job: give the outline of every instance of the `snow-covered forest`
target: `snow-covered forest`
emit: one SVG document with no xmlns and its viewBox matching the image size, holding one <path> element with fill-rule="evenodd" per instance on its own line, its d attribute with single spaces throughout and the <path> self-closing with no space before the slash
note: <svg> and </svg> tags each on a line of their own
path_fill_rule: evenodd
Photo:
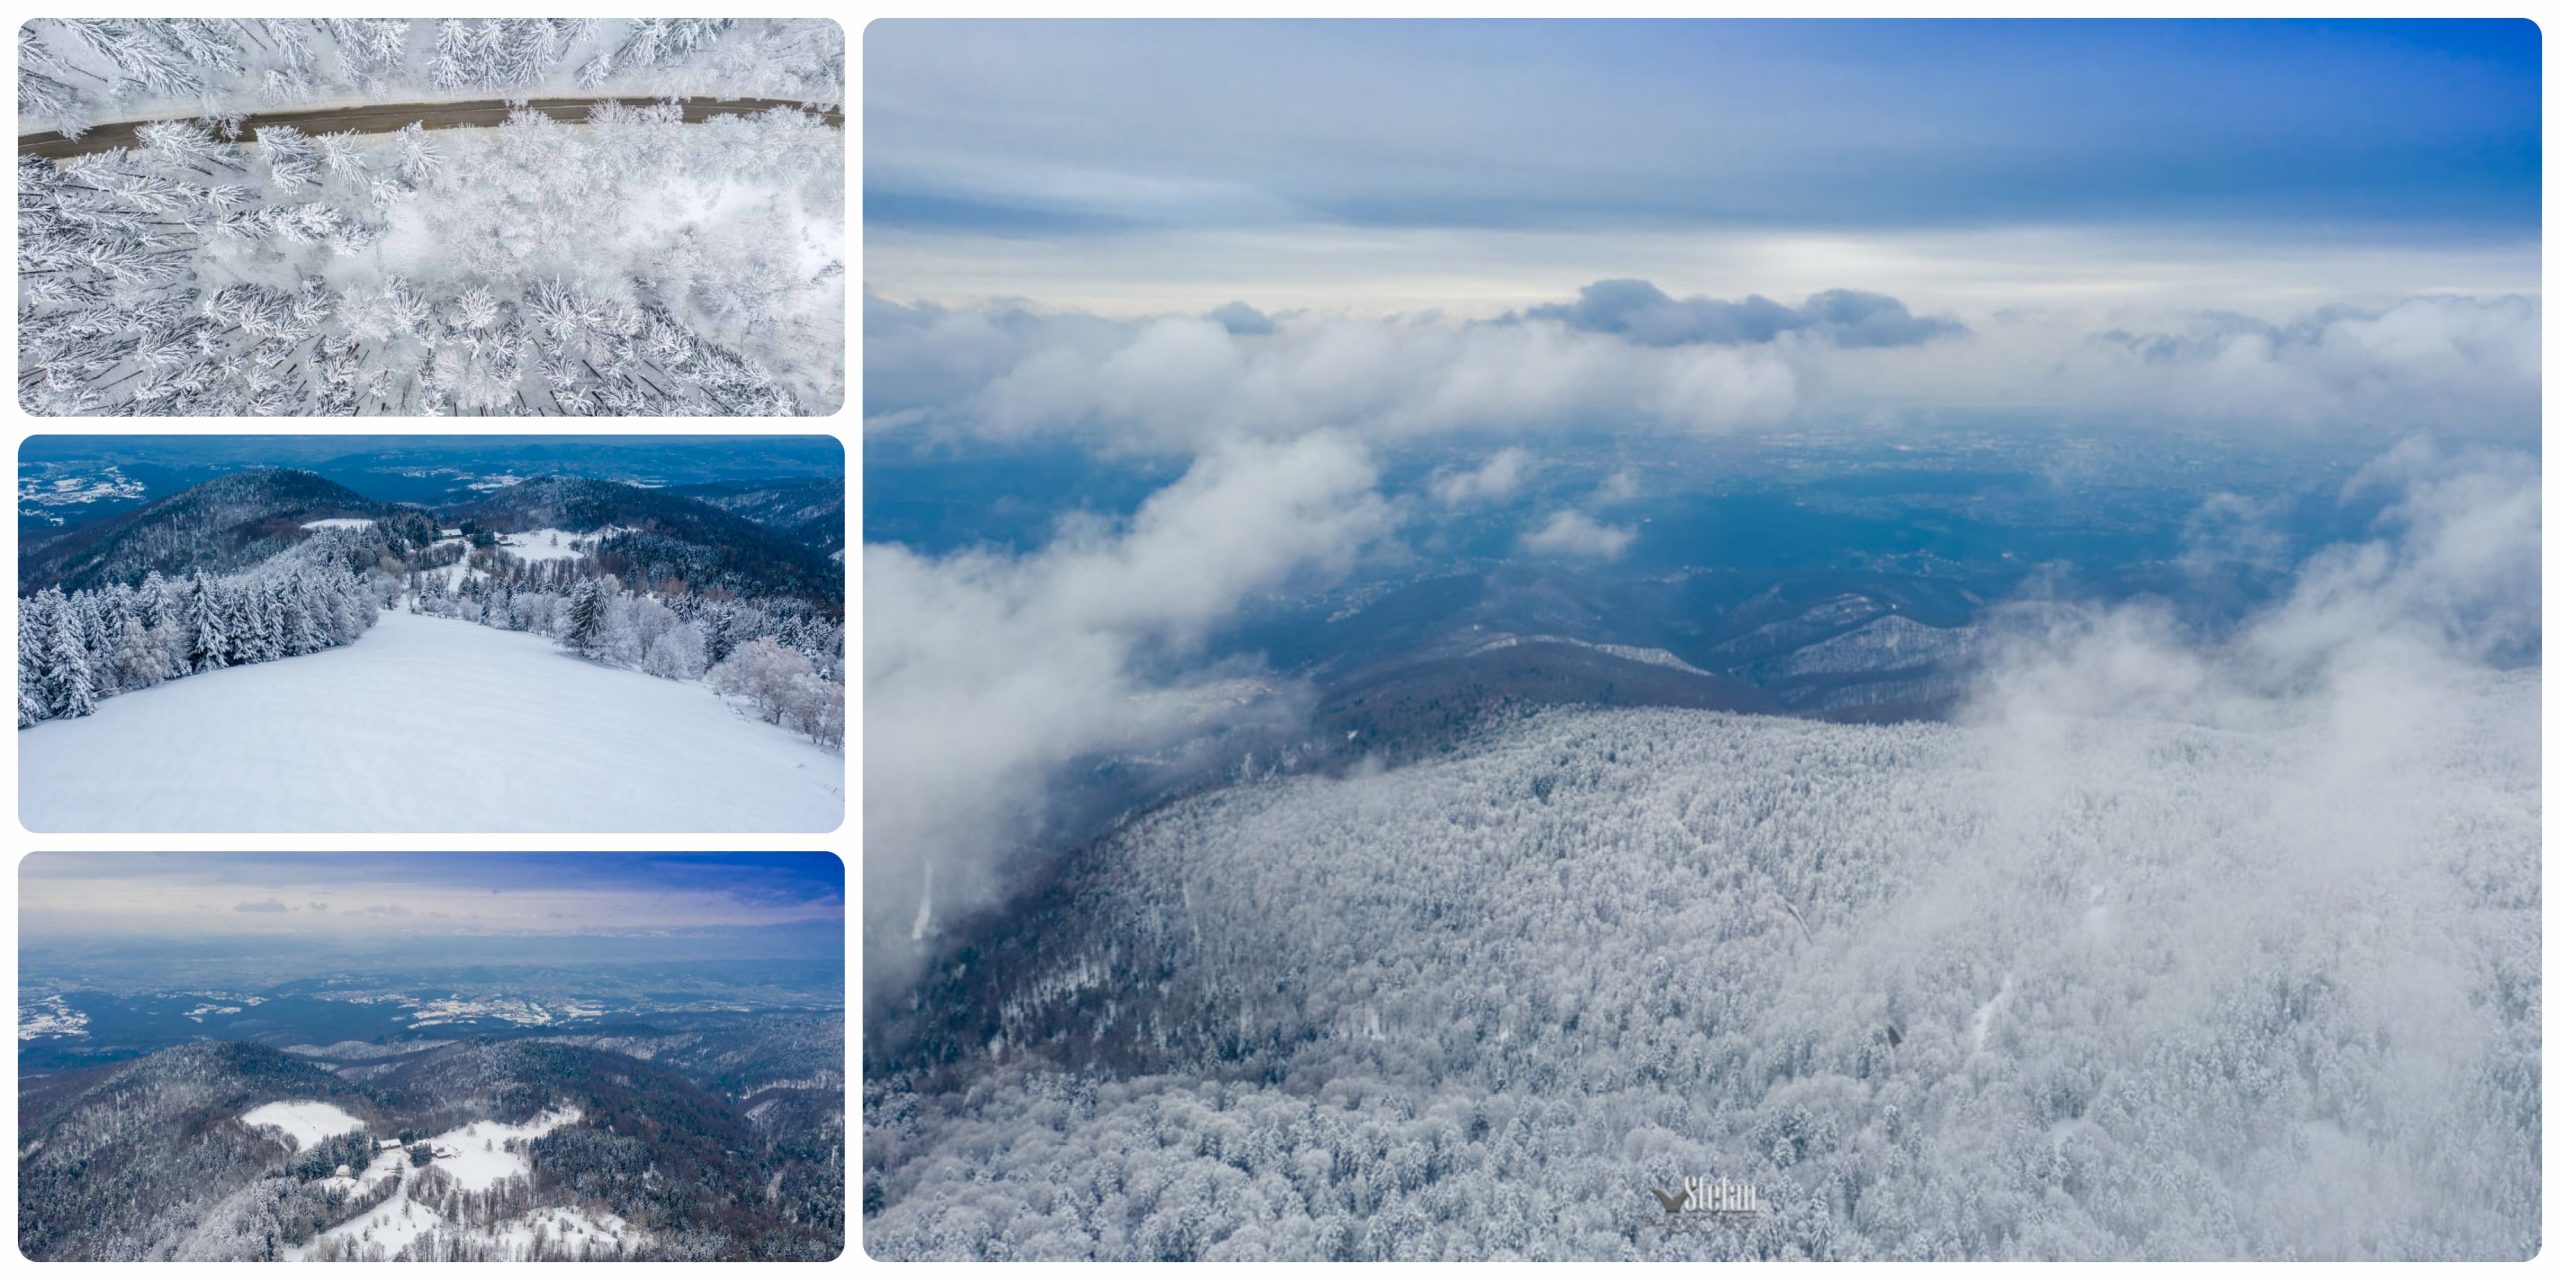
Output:
<svg viewBox="0 0 2560 1280">
<path fill-rule="evenodd" d="M 19 631 L 19 726 L 92 713 L 100 699 L 191 674 L 318 652 L 361 636 L 385 605 L 546 636 L 585 658 L 673 680 L 706 680 L 712 689 L 751 705 L 761 717 L 830 747 L 841 743 L 844 725 L 843 625 L 798 601 L 716 598 L 627 587 L 585 555 L 533 561 L 483 551 L 477 568 L 462 562 L 468 541 L 457 534 L 412 551 L 378 526 L 322 529 L 244 574 L 170 579 L 150 572 L 141 583 L 70 592 L 51 587 L 26 599 Z"/>
<path fill-rule="evenodd" d="M 841 1095 L 774 1087 L 760 1111 L 704 1073 L 620 1053 L 538 1040 L 394 1043 L 379 1066 L 340 1075 L 311 1053 L 234 1040 L 185 1045 L 81 1077 L 48 1079 L 29 1108 L 29 1137 L 19 1175 L 22 1248 L 29 1257 L 63 1260 L 183 1261 L 826 1260 L 842 1248 Z M 758 1049 L 752 1027 L 730 1033 L 744 1054 Z"/>
<path fill-rule="evenodd" d="M 19 625 L 19 728 L 52 718 L 88 716 L 102 697 L 148 688 L 187 674 L 310 654 L 355 639 L 376 620 L 380 594 L 355 573 L 340 566 L 316 568 L 307 563 L 218 579 L 199 571 L 191 580 L 175 582 L 153 575 L 138 587 L 117 586 L 67 595 L 53 588 L 24 600 Z"/>
<path fill-rule="evenodd" d="M 76 136 L 96 121 L 198 115 L 211 118 L 333 101 L 432 101 L 460 96 L 582 94 L 654 97 L 691 94 L 791 98 L 819 106 L 838 105 L 844 90 L 842 28 L 833 22 L 720 18 L 573 19 L 35 19 L 19 30 L 21 128 L 46 128 Z"/>
<path fill-rule="evenodd" d="M 413 571 L 412 611 L 549 636 L 588 659 L 672 680 L 706 679 L 715 691 L 744 700 L 766 720 L 804 734 L 819 745 L 841 745 L 845 720 L 843 623 L 818 616 L 805 605 L 790 601 L 710 600 L 688 594 L 664 595 L 626 588 L 614 575 L 580 576 L 583 558 L 540 561 L 490 557 L 490 570 L 464 573 L 458 586 L 447 586 L 452 574 L 431 569 Z"/>
<path fill-rule="evenodd" d="M 33 21 L 21 30 L 21 119 L 78 133 L 94 119 L 143 120 L 131 143 L 59 158 L 20 156 L 21 400 L 43 414 L 777 415 L 831 412 L 843 397 L 845 222 L 841 27 L 823 20 L 256 20 Z M 276 108 L 420 103 L 417 118 L 388 132 L 259 122 Z M 518 105 L 496 128 L 435 128 L 434 102 L 497 97 Z M 684 96 L 771 103 L 687 122 Z M 574 107 L 525 102 L 550 91 L 579 94 Z"/>
<path fill-rule="evenodd" d="M 2536 1250 L 2539 1056 L 2536 676 L 2474 677 L 2388 758 L 2351 758 L 2319 718 L 2256 733 L 2169 723 L 2082 721 L 2011 733 L 1925 725 L 1863 727 L 1686 711 L 1545 712 L 1439 763 L 1364 778 L 1279 780 L 1181 803 L 1130 824 L 1066 880 L 1031 941 L 979 953 L 966 978 L 922 991 L 911 1014 L 933 1028 L 900 1073 L 866 1078 L 867 1247 L 886 1258 L 1072 1259 L 2526 1257 Z M 1664 1238 L 1646 1189 L 1709 1173 L 1757 1183 L 1766 1211 L 1745 1228 Z"/>
<path fill-rule="evenodd" d="M 1238 765 L 1229 778 L 1117 816 L 980 908 L 955 891 L 868 935 L 876 1021 L 866 1044 L 866 1242 L 877 1257 L 1009 1259 L 2519 1259 L 2538 1251 L 2541 1191 L 2539 483 L 2528 461 L 2413 442 L 2364 469 L 2346 488 L 2387 494 L 2369 537 L 2307 555 L 2282 595 L 2226 630 L 2196 631 L 2158 602 L 2027 604 L 1989 619 L 1963 704 L 1941 720 L 1854 724 L 1699 709 L 1509 705 L 1427 751 Z M 1712 1231 L 1669 1232 L 1652 1194 L 1695 1176 L 1756 1186 L 1760 1214 Z"/>
</svg>

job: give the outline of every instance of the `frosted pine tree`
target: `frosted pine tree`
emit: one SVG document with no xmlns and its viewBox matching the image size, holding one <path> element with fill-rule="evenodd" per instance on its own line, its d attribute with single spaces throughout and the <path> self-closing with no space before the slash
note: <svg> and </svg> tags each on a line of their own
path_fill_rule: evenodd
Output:
<svg viewBox="0 0 2560 1280">
<path fill-rule="evenodd" d="M 187 595 L 184 622 L 189 647 L 188 664 L 190 669 L 199 672 L 228 666 L 231 648 L 224 601 L 212 580 L 199 569 Z"/>
<path fill-rule="evenodd" d="M 169 676 L 166 634 L 145 622 L 139 611 L 124 614 L 115 642 L 114 673 L 119 687 L 129 690 L 147 688 L 162 682 Z"/>
<path fill-rule="evenodd" d="M 607 640 L 606 603 L 598 584 L 591 580 L 582 583 L 569 598 L 561 643 L 584 656 L 593 658 L 602 650 Z"/>
<path fill-rule="evenodd" d="M 96 688 L 89 657 L 77 618 L 60 591 L 54 588 L 41 596 L 46 632 L 43 656 L 43 698 L 49 714 L 56 718 L 85 717 L 96 709 Z"/>
<path fill-rule="evenodd" d="M 30 607 L 21 612 L 18 641 L 18 722 L 21 729 L 48 718 L 50 713 L 42 696 L 43 666 L 42 652 L 44 632 L 30 602 Z"/>
<path fill-rule="evenodd" d="M 435 56 L 427 68 L 432 83 L 438 91 L 449 91 L 466 87 L 472 80 L 470 67 L 475 58 L 475 42 L 469 24 L 460 19 L 444 19 L 438 25 L 435 42 Z"/>
<path fill-rule="evenodd" d="M 244 660 L 250 662 L 272 661 L 284 655 L 281 640 L 281 622 L 277 612 L 273 581 L 251 585 L 243 594 L 243 619 L 246 624 L 239 639 Z"/>
</svg>

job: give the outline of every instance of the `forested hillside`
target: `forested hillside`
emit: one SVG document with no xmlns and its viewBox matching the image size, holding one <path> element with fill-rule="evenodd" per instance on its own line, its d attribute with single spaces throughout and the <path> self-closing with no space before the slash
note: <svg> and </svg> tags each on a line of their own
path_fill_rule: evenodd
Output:
<svg viewBox="0 0 2560 1280">
<path fill-rule="evenodd" d="M 879 1015 L 866 1066 L 865 1247 L 883 1258 L 1930 1258 L 2529 1257 L 2539 1246 L 2538 677 L 2471 673 L 2386 749 L 2342 746 L 2333 717 L 2377 714 L 2357 701 L 2249 727 L 2076 717 L 1982 726 L 1848 726 L 1684 710 L 1542 712 L 1439 760 L 1372 776 L 1287 779 L 1217 791 L 1154 811 L 1086 850 L 998 921 L 917 927 L 940 976 Z M 1650 1189 L 1688 1175 L 1754 1182 L 1765 1208 L 1747 1227 L 1666 1237 Z"/>
<path fill-rule="evenodd" d="M 251 1044 L 210 1043 L 174 1049 L 128 1064 L 83 1074 L 95 1083 L 76 1083 L 20 1098 L 20 1250 L 30 1258 L 161 1258 L 175 1260 L 271 1257 L 275 1244 L 310 1232 L 333 1210 L 314 1182 L 335 1168 L 302 1169 L 295 1148 L 255 1131 L 238 1118 L 259 1104 L 289 1099 L 331 1103 L 360 1115 L 376 1113 L 370 1094 L 292 1056 Z"/>
<path fill-rule="evenodd" d="M 21 1249 L 38 1260 L 269 1260 L 283 1258 L 495 1259 L 592 1256 L 640 1259 L 827 1260 L 842 1249 L 841 1096 L 832 1129 L 781 1131 L 754 1121 L 739 1102 L 630 1056 L 557 1044 L 469 1041 L 430 1049 L 359 1085 L 290 1055 L 253 1045 L 216 1043 L 169 1050 L 131 1063 L 53 1082 L 22 1098 Z"/>
<path fill-rule="evenodd" d="M 845 546 L 847 527 L 843 485 L 831 479 L 776 485 L 704 485 L 680 487 L 672 491 L 753 521 L 789 539 L 825 554 L 840 553 Z"/>
<path fill-rule="evenodd" d="M 600 535 L 595 553 L 604 568 L 637 582 L 684 581 L 697 591 L 717 589 L 748 596 L 797 596 L 820 601 L 842 600 L 844 569 L 805 543 L 695 496 L 581 477 L 553 476 L 530 479 L 494 492 L 482 500 L 446 511 L 444 516 L 465 528 L 509 532 L 548 528 Z M 842 486 L 834 487 L 840 526 Z"/>
<path fill-rule="evenodd" d="M 396 514 L 358 493 L 306 471 L 280 468 L 245 471 L 202 484 L 130 512 L 86 524 L 21 551 L 20 592 L 52 585 L 71 590 L 114 584 L 137 585 L 148 572 L 181 577 L 202 569 L 219 575 L 251 566 L 313 535 L 307 525 L 326 520 L 378 524 Z M 390 520 L 383 532 L 385 550 L 397 553 L 433 540 L 434 526 L 421 516 Z"/>
</svg>

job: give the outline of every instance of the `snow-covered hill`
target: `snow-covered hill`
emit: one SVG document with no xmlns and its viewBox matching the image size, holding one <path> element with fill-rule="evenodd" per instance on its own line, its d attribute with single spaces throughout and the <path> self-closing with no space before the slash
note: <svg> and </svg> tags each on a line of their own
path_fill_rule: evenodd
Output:
<svg viewBox="0 0 2560 1280">
<path fill-rule="evenodd" d="M 38 831 L 443 831 L 514 830 L 829 831 L 843 820 L 844 759 L 733 710 L 697 683 L 664 680 L 581 661 L 539 637 L 393 611 L 351 646 L 305 657 L 202 674 L 105 701 L 93 717 L 44 723 L 19 734 L 21 819 Z"/>
<path fill-rule="evenodd" d="M 1552 711 L 1476 739 L 1450 757 L 1383 773 L 1282 779 L 1199 794 L 1144 815 L 1070 861 L 1037 900 L 1038 924 L 1003 916 L 877 1031 L 866 1087 L 867 1248 L 875 1258 L 2522 1258 L 2540 1248 L 2538 675 L 2476 672 L 2432 680 L 2430 699 L 2401 698 L 2364 671 L 2326 697 L 2214 722 L 2042 715 L 1981 724 L 1865 726 L 1678 710 Z M 1669 1234 L 1653 1195 L 1689 1176 L 1753 1182 L 1765 1208 L 1748 1225 Z"/>
</svg>

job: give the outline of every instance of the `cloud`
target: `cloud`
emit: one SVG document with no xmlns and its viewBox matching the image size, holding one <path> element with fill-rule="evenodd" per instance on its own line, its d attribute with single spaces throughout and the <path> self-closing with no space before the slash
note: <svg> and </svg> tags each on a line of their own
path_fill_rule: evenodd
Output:
<svg viewBox="0 0 2560 1280">
<path fill-rule="evenodd" d="M 2300 563 L 2285 594 L 2225 637 L 2191 635 L 2156 604 L 2091 610 L 2038 605 L 1999 629 L 1996 653 L 1968 714 L 2006 722 L 2052 717 L 2137 716 L 2235 728 L 2263 727 L 2356 687 L 2371 695 L 2388 684 L 2413 709 L 2427 701 L 2429 682 L 2462 678 L 2454 673 L 2538 665 L 2540 652 L 2540 480 L 2533 456 L 2478 446 L 2451 449 L 2415 436 L 2350 477 L 2340 497 L 2387 496 L 2370 538 L 2324 547 Z M 2227 505 L 2209 498 L 2207 512 Z"/>
<path fill-rule="evenodd" d="M 976 311 L 866 299 L 866 415 L 875 429 L 916 429 L 1012 439 L 1057 436 L 1098 440 L 1122 449 L 1188 453 L 1237 436 L 1284 438 L 1326 428 L 1381 441 L 1457 432 L 1520 433 L 1611 419 L 1677 432 L 1713 432 L 1784 421 L 1794 405 L 1794 372 L 1787 361 L 1766 348 L 1650 349 L 1547 321 L 1456 325 L 1428 316 L 1373 319 L 1333 317 L 1297 321 L 1267 337 L 1239 338 L 1217 322 L 1189 315 L 1123 321 L 1005 306 Z"/>
<path fill-rule="evenodd" d="M 1906 346 L 1965 335 L 1967 327 L 1950 317 L 1913 315 L 1900 300 L 1883 294 L 1837 289 L 1812 295 L 1801 307 L 1790 307 L 1755 294 L 1737 301 L 1695 296 L 1676 300 L 1646 280 L 1613 278 L 1584 286 L 1575 302 L 1530 308 L 1527 317 L 1556 320 L 1580 331 L 1613 334 L 1647 347 L 1768 344 L 1787 334 L 1804 334 L 1843 348 Z"/>
<path fill-rule="evenodd" d="M 2401 234 L 2538 224 L 2539 36 L 2531 27 L 2243 29 L 2172 23 L 2109 27 L 1937 24 L 1900 28 L 1714 23 L 1235 24 L 892 22 L 867 30 L 865 186 L 875 217 L 944 234 L 992 226 L 1010 236 L 1086 234 L 1112 224 L 1564 227 L 1586 237 L 1663 224 L 1687 235 L 1734 225 L 2060 224 L 2377 222 Z"/>
<path fill-rule="evenodd" d="M 1636 536 L 1632 530 L 1603 524 L 1580 512 L 1568 510 L 1556 513 L 1537 529 L 1523 536 L 1520 543 L 1524 549 L 1535 554 L 1595 560 L 1614 560 L 1622 556 Z"/>
<path fill-rule="evenodd" d="M 1234 442 L 1214 449 L 1122 523 L 1072 522 L 1044 549 L 1020 557 L 980 551 L 931 560 L 890 545 L 865 547 L 864 637 L 866 974 L 892 985 L 911 972 L 939 921 L 997 901 L 1017 867 L 1017 844 L 1034 834 L 1064 772 L 1074 761 L 1112 753 L 1169 749 L 1207 728 L 1230 726 L 1269 702 L 1270 685 L 1252 670 L 1197 665 L 1203 639 L 1256 597 L 1338 574 L 1391 526 L 1390 506 L 1376 492 L 1377 470 L 1362 445 L 1338 433 L 1316 433 L 1283 443 Z"/>
<path fill-rule="evenodd" d="M 325 912 L 330 909 L 327 903 L 314 901 L 307 904 L 308 909 L 314 912 Z"/>
<path fill-rule="evenodd" d="M 1267 336 L 1241 337 L 1198 315 L 1119 320 L 1008 303 L 970 309 L 866 297 L 866 411 L 869 428 L 950 438 L 1071 439 L 1123 451 L 1190 454 L 1239 436 L 1279 439 L 1330 429 L 1382 444 L 1454 434 L 1517 439 L 1603 426 L 1614 433 L 1714 434 L 1801 423 L 1886 423 L 1905 414 L 2004 410 L 2102 415 L 2136 428 L 2147 419 L 2265 431 L 2354 431 L 2382 444 L 2420 428 L 2438 436 L 2523 444 L 2539 429 L 2540 304 L 2533 297 L 2421 297 L 2370 307 L 2322 307 L 2281 323 L 2222 313 L 2143 317 L 2138 327 L 2111 313 L 2017 309 L 1976 318 L 1961 338 L 1894 346 L 1883 340 L 1931 320 L 1843 292 L 1784 309 L 1814 326 L 1765 342 L 1652 344 L 1694 331 L 1610 312 L 1624 332 L 1598 331 L 1554 314 L 1465 323 L 1427 314 L 1374 318 L 1308 314 Z"/>
<path fill-rule="evenodd" d="M 1276 332 L 1276 327 L 1268 315 L 1241 301 L 1234 301 L 1210 311 L 1207 318 L 1221 325 L 1232 336 L 1266 336 Z"/>
<path fill-rule="evenodd" d="M 234 911 L 244 913 L 285 913 L 292 909 L 281 900 L 267 899 L 263 900 L 241 902 L 235 905 Z"/>
<path fill-rule="evenodd" d="M 1515 446 L 1499 450 L 1478 467 L 1471 469 L 1445 468 L 1435 472 L 1426 482 L 1426 489 L 1433 501 L 1445 506 L 1458 507 L 1505 500 L 1518 492 L 1533 464 L 1526 449 Z"/>
<path fill-rule="evenodd" d="M 2279 600 L 2229 630 L 2195 631 L 2157 606 L 2016 608 L 1955 729 L 1914 726 L 1892 741 L 1898 770 L 1953 778 L 1982 798 L 1960 841 L 1899 867 L 1888 903 L 1818 965 L 1797 966 L 1790 1006 L 1817 1009 L 1858 1001 L 1905 1011 L 1936 1009 L 1929 1034 L 2009 1066 L 2065 1063 L 2087 1097 L 2097 1164 L 2126 1151 L 2219 1148 L 2220 1168 L 2283 1170 L 2310 1193 L 2270 1198 L 2253 1215 L 2310 1214 L 2288 1226 L 2308 1249 L 2349 1254 L 2370 1223 L 2422 1187 L 2453 1215 L 2503 1195 L 2501 1175 L 2474 1177 L 2478 1151 L 2534 1129 L 2505 1096 L 2489 1102 L 2476 1083 L 2493 1072 L 2529 1081 L 2539 1060 L 2532 977 L 2539 936 L 2539 473 L 2533 455 L 2414 442 L 2399 447 L 2346 484 L 2347 493 L 2385 502 L 2368 534 L 2312 554 Z M 2354 1096 L 2371 1105 L 2347 1122 L 2323 1086 L 2251 1094 L 2244 1110 L 2124 1102 L 2130 1063 L 2327 1062 L 2330 1045 L 2356 1044 Z M 2265 1179 L 2253 1173 L 2231 1179 L 2244 1201 Z M 2305 1134 L 2338 1158 L 2302 1160 Z M 2376 1190 L 2374 1170 L 2392 1170 L 2394 1189 Z"/>
<path fill-rule="evenodd" d="M 2539 438 L 2541 307 L 2534 298 L 2426 296 L 2375 306 L 2325 306 L 2283 323 L 2217 312 L 2154 318 L 2132 329 L 2074 312 L 2017 310 L 1986 317 L 1963 342 L 1852 351 L 1815 347 L 1798 352 L 1799 418 L 1854 421 L 1883 409 L 2047 411 L 2102 416 L 2138 431 L 2148 420 L 2224 428 L 2265 437 L 2288 434 L 2350 435 L 2378 450 L 2418 430 L 2442 438 L 2520 446 Z"/>
<path fill-rule="evenodd" d="M 2285 325 L 2220 313 L 2200 316 L 2178 331 L 2140 333 L 2112 330 L 2089 339 L 2101 362 L 2080 374 L 2094 385 L 2195 416 L 2224 417 L 2255 415 L 2298 424 L 2355 418 L 2458 427 L 2463 417 L 2514 418 L 2539 397 L 2540 345 L 2539 301 L 2521 296 L 2482 299 L 2437 296 L 2413 298 L 2382 308 L 2328 307 Z"/>
</svg>

